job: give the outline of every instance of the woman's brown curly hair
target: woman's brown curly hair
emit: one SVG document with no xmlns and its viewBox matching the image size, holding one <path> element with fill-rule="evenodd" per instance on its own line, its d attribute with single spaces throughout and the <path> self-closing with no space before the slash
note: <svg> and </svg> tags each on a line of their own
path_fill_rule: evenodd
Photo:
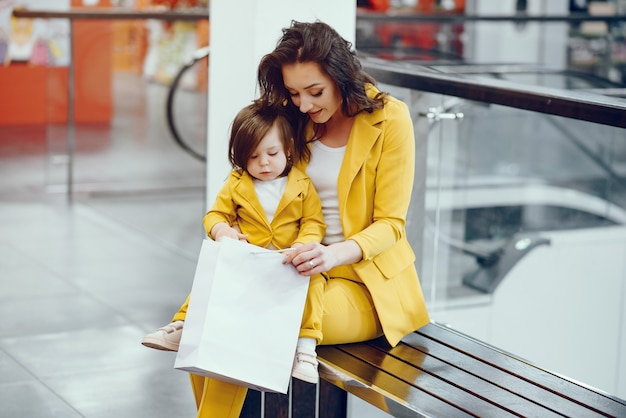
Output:
<svg viewBox="0 0 626 418">
<path fill-rule="evenodd" d="M 282 30 L 282 35 L 274 51 L 264 56 L 259 65 L 257 74 L 260 91 L 259 101 L 269 107 L 284 107 L 294 128 L 296 152 L 294 158 L 307 161 L 311 154 L 306 143 L 322 136 L 325 128 L 323 124 L 315 124 L 313 138 L 305 138 L 305 130 L 310 119 L 308 115 L 301 113 L 291 100 L 291 96 L 284 85 L 282 71 L 283 65 L 311 62 L 318 63 L 322 71 L 334 81 L 342 97 L 342 112 L 347 116 L 354 116 L 363 111 L 371 112 L 384 106 L 384 101 L 387 94 L 382 92 L 372 99 L 366 95 L 366 84 L 375 84 L 375 80 L 364 71 L 351 43 L 342 37 L 328 24 L 318 21 L 311 23 L 292 21 L 291 26 Z"/>
</svg>

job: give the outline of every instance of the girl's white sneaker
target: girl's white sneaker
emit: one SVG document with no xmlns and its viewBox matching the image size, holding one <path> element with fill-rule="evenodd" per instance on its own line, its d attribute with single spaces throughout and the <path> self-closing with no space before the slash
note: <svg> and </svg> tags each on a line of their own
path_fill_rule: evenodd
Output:
<svg viewBox="0 0 626 418">
<path fill-rule="evenodd" d="M 158 329 L 155 332 L 145 335 L 141 341 L 143 345 L 157 350 L 172 351 L 177 352 L 181 338 L 184 321 L 176 321 Z"/>
<path fill-rule="evenodd" d="M 293 377 L 306 382 L 314 384 L 317 384 L 319 380 L 318 365 L 317 355 L 315 351 L 307 349 L 303 347 L 297 347 L 292 372 Z"/>
</svg>

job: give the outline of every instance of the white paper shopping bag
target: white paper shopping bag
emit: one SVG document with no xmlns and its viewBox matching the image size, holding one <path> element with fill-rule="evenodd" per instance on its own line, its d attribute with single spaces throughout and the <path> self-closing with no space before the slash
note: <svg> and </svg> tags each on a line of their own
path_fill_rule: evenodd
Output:
<svg viewBox="0 0 626 418">
<path fill-rule="evenodd" d="M 205 376 L 213 377 L 259 390 L 286 393 L 289 385 L 293 361 L 308 285 L 308 278 L 298 274 L 293 266 L 282 264 L 283 255 L 243 242 L 227 239 L 218 243 L 208 239 L 203 241 L 197 266 L 181 340 L 174 368 Z"/>
</svg>

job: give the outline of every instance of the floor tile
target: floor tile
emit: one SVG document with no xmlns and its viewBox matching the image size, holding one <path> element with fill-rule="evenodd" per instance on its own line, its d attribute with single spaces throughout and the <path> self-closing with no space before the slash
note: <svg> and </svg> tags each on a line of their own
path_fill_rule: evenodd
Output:
<svg viewBox="0 0 626 418">
<path fill-rule="evenodd" d="M 33 375 L 30 373 L 6 352 L 0 348 L 0 385 L 29 381 L 34 379 Z"/>
<path fill-rule="evenodd" d="M 125 324 L 126 320 L 113 309 L 86 293 L 76 290 L 69 293 L 39 296 L 19 297 L 4 299 L 0 305 L 0 318 L 10 318 L 10 320 L 0 321 L 0 335 L 2 339 L 12 337 L 74 331 L 96 327 L 112 326 Z"/>
<path fill-rule="evenodd" d="M 41 378 L 48 377 L 90 373 L 94 375 L 107 371 L 132 369 L 138 367 L 150 368 L 173 367 L 174 353 L 160 351 L 147 348 L 139 343 L 146 332 L 135 325 L 122 325 L 120 326 L 97 326 L 87 329 L 0 339 L 1 348 L 30 373 Z"/>
<path fill-rule="evenodd" d="M 90 373 L 84 373 L 45 379 L 45 383 L 87 418 L 134 417 L 194 417 L 196 413 L 192 391 L 187 374 L 178 370 L 158 368 L 140 368 L 134 367 L 125 370 L 117 369 L 105 371 L 96 374 Z"/>
<path fill-rule="evenodd" d="M 0 416 L 4 418 L 22 417 L 35 418 L 77 418 L 84 417 L 71 405 L 42 383 L 35 380 L 10 383 L 0 383 Z"/>
</svg>

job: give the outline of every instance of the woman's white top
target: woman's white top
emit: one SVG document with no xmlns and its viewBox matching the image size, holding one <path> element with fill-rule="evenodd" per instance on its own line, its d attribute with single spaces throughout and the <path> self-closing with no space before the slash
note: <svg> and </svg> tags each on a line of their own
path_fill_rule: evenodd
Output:
<svg viewBox="0 0 626 418">
<path fill-rule="evenodd" d="M 264 181 L 254 180 L 255 191 L 269 222 L 271 223 L 279 203 L 284 193 L 287 182 L 287 176 L 283 176 L 269 181 Z"/>
<path fill-rule="evenodd" d="M 326 232 L 322 243 L 326 244 L 330 244 L 343 241 L 344 237 L 342 229 L 339 210 L 337 184 L 340 169 L 345 154 L 346 146 L 335 148 L 329 147 L 318 141 L 311 143 L 311 156 L 306 171 L 319 195 L 322 203 L 322 211 L 326 227 Z"/>
</svg>

